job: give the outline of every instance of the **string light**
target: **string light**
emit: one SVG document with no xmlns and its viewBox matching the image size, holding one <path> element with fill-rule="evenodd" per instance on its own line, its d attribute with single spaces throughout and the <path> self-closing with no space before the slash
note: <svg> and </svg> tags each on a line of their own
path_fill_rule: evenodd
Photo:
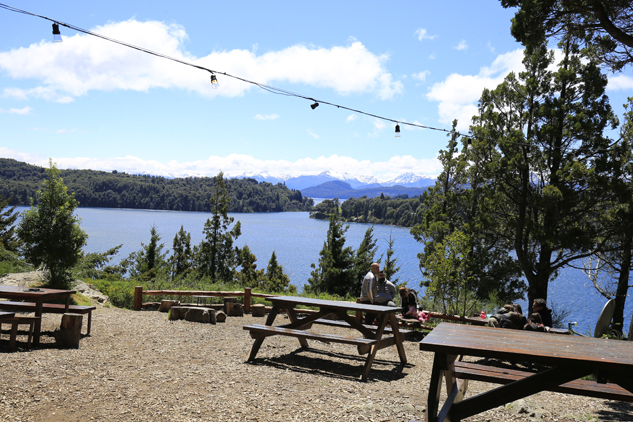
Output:
<svg viewBox="0 0 633 422">
<path fill-rule="evenodd" d="M 396 124 L 395 129 L 395 137 L 400 137 L 400 128 L 399 124 Z"/>
<path fill-rule="evenodd" d="M 60 33 L 59 26 L 57 23 L 53 23 L 52 25 L 53 29 L 53 32 L 52 32 L 54 36 L 53 39 L 54 42 L 63 42 L 63 40 Z"/>
<path fill-rule="evenodd" d="M 54 42 L 62 42 L 59 32 L 59 25 L 63 26 L 76 31 L 90 35 L 152 55 L 176 62 L 211 73 L 211 83 L 213 88 L 217 89 L 219 85 L 215 73 L 257 86 L 257 87 L 275 94 L 289 96 L 314 101 L 311 107 L 313 110 L 321 104 L 325 104 L 356 113 L 382 120 L 396 123 L 396 136 L 399 136 L 399 123 L 413 127 L 454 134 L 468 139 L 468 149 L 472 149 L 472 139 L 476 136 L 461 133 L 457 131 L 414 123 L 404 122 L 378 115 L 366 112 L 330 102 L 319 100 L 283 89 L 256 82 L 223 72 L 219 72 L 172 57 L 95 33 L 70 24 L 54 20 L 45 16 L 39 15 L 4 4 L 0 3 L 0 8 L 19 13 L 41 18 L 53 22 L 53 26 Z M 506 141 L 508 143 L 530 147 L 530 143 Z M 486 137 L 484 138 L 497 142 L 500 140 L 492 138 Z M 608 151 L 612 148 L 611 147 L 603 151 Z"/>
<path fill-rule="evenodd" d="M 212 73 L 210 77 L 211 83 L 213 89 L 218 89 L 219 87 L 219 83 L 215 75 Z"/>
</svg>

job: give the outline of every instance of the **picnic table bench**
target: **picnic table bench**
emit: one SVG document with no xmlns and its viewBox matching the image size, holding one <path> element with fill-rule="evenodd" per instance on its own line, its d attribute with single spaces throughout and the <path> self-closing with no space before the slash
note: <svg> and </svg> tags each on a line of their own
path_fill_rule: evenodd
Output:
<svg viewBox="0 0 633 422">
<path fill-rule="evenodd" d="M 62 304 L 42 303 L 42 313 L 62 314 L 69 312 L 80 314 L 88 314 L 87 331 L 86 335 L 89 335 L 91 330 L 91 324 L 92 312 L 97 308 L 94 306 L 73 305 L 69 305 L 66 310 L 66 305 Z M 32 302 L 2 301 L 0 301 L 0 309 L 15 312 L 36 312 L 36 303 Z"/>
<path fill-rule="evenodd" d="M 541 391 L 553 391 L 623 401 L 633 401 L 633 346 L 630 342 L 592 338 L 556 335 L 544 333 L 445 323 L 441 323 L 420 342 L 420 350 L 435 353 L 427 406 L 428 422 L 449 420 L 455 422 Z M 542 369 L 537 372 L 533 372 L 495 368 L 475 363 L 455 362 L 460 355 L 529 363 L 541 365 Z M 503 384 L 496 389 L 465 399 L 469 379 Z M 448 396 L 440 412 L 439 399 L 443 380 L 445 382 Z M 581 379 L 593 374 L 598 381 Z"/>
<path fill-rule="evenodd" d="M 361 378 L 364 382 L 367 379 L 377 351 L 381 349 L 395 345 L 398 350 L 401 364 L 406 364 L 406 357 L 401 335 L 395 315 L 399 308 L 341 301 L 337 301 L 288 296 L 267 297 L 273 304 L 265 325 L 261 324 L 253 324 L 244 326 L 244 330 L 249 330 L 251 337 L 255 339 L 253 346 L 247 360 L 254 360 L 265 338 L 274 335 L 291 336 L 297 338 L 302 348 L 308 348 L 307 340 L 316 340 L 328 343 L 332 342 L 357 345 L 359 354 L 368 354 L 366 359 Z M 350 337 L 338 335 L 319 333 L 309 330 L 316 321 L 323 319 L 330 315 L 335 315 L 341 322 L 336 325 L 357 330 L 362 335 L 359 337 Z M 375 327 L 364 325 L 346 313 L 350 311 L 370 312 L 378 315 L 379 324 Z M 299 305 L 318 307 L 318 311 L 299 318 L 294 308 Z M 291 323 L 273 326 L 276 317 L 282 310 L 286 310 Z M 382 338 L 388 325 L 390 325 L 392 336 Z"/>
</svg>

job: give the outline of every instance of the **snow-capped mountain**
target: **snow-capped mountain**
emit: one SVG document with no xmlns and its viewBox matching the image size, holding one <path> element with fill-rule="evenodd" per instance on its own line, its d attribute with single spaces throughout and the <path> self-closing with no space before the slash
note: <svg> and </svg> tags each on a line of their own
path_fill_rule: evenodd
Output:
<svg viewBox="0 0 633 422">
<path fill-rule="evenodd" d="M 407 172 L 387 181 L 381 183 L 382 186 L 392 186 L 399 185 L 407 187 L 425 187 L 432 186 L 436 183 L 436 178 L 432 176 L 417 175 L 411 172 Z"/>
</svg>

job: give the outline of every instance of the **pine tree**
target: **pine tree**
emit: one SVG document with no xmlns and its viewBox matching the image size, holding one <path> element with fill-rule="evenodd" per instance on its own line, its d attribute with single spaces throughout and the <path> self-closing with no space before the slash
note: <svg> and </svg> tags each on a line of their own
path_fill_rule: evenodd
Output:
<svg viewBox="0 0 633 422">
<path fill-rule="evenodd" d="M 251 251 L 249 247 L 246 245 L 239 250 L 237 261 L 240 271 L 236 271 L 235 277 L 242 286 L 251 287 L 260 287 L 260 282 L 264 277 L 264 270 L 257 270 L 256 257 Z"/>
<path fill-rule="evenodd" d="M 17 253 L 19 249 L 20 243 L 15 234 L 15 223 L 18 217 L 18 213 L 15 210 L 16 206 L 6 209 L 10 202 L 10 198 L 5 200 L 0 194 L 0 247 L 12 252 Z"/>
<path fill-rule="evenodd" d="M 193 268 L 193 254 L 191 246 L 191 234 L 185 231 L 183 225 L 173 239 L 173 253 L 170 259 L 172 279 L 181 276 L 183 276 L 191 272 Z"/>
<path fill-rule="evenodd" d="M 354 259 L 354 254 L 351 247 L 345 247 L 345 234 L 349 226 L 344 227 L 337 213 L 331 213 L 327 238 L 321 251 L 318 266 L 313 263 L 311 266 L 313 270 L 305 288 L 307 292 L 316 293 L 325 293 L 336 294 L 340 296 L 346 296 L 347 294 L 358 295 L 357 282 L 353 279 L 353 275 L 352 271 Z"/>
<path fill-rule="evenodd" d="M 296 292 L 296 287 L 290 284 L 290 279 L 284 272 L 282 266 L 278 264 L 278 263 L 275 251 L 273 251 L 266 271 L 264 284 L 262 288 L 267 291 L 276 292 L 288 292 L 292 293 Z"/>
<path fill-rule="evenodd" d="M 224 181 L 223 174 L 221 171 L 215 179 L 215 194 L 210 200 L 212 212 L 212 218 L 206 221 L 203 231 L 205 238 L 198 247 L 197 265 L 200 275 L 209 277 L 216 281 L 231 281 L 233 277 L 237 263 L 238 248 L 233 248 L 233 243 L 241 235 L 241 226 L 239 221 L 231 228 L 235 218 L 228 216 L 230 200 Z"/>
<path fill-rule="evenodd" d="M 154 224 L 150 227 L 150 240 L 148 244 L 141 243 L 141 250 L 133 252 L 121 263 L 124 267 L 129 268 L 130 276 L 148 281 L 154 279 L 168 270 L 168 262 L 166 258 L 168 251 L 163 252 L 164 243 L 159 243 L 162 239 L 157 228 Z"/>
<path fill-rule="evenodd" d="M 386 279 L 390 281 L 397 286 L 399 283 L 399 279 L 394 277 L 396 273 L 400 270 L 400 266 L 397 266 L 397 259 L 398 258 L 394 257 L 395 251 L 393 247 L 395 242 L 395 241 L 392 237 L 392 232 L 390 235 L 388 242 L 388 248 L 386 252 L 386 257 L 385 264 L 383 270 L 385 274 Z"/>
<path fill-rule="evenodd" d="M 376 258 L 377 249 L 378 249 L 376 240 L 373 237 L 373 231 L 374 227 L 373 225 L 367 229 L 359 247 L 356 251 L 354 258 L 354 265 L 352 271 L 351 277 L 354 284 L 352 292 L 357 295 L 360 295 L 362 283 L 364 277 L 370 269 L 371 264 L 375 262 L 381 263 L 382 257 L 377 259 Z"/>
<path fill-rule="evenodd" d="M 29 262 L 35 266 L 43 265 L 45 272 L 45 281 L 50 287 L 64 289 L 70 287 L 71 275 L 71 269 L 80 260 L 82 247 L 86 244 L 87 235 L 79 226 L 80 219 L 73 214 L 78 205 L 73 194 L 68 194 L 66 186 L 60 176 L 60 172 L 50 160 L 50 167 L 46 170 L 48 178 L 45 182 L 43 190 L 37 192 L 39 199 L 39 205 L 35 206 L 31 198 L 31 208 L 23 213 L 16 232 L 20 240 L 24 243 L 23 250 L 24 255 Z"/>
</svg>

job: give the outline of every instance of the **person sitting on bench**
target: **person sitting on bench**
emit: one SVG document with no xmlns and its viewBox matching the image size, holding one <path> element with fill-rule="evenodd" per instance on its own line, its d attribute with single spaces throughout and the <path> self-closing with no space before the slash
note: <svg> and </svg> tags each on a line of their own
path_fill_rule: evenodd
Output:
<svg viewBox="0 0 633 422">
<path fill-rule="evenodd" d="M 552 319 L 552 309 L 547 308 L 545 299 L 538 298 L 534 300 L 532 307 L 532 312 L 536 312 L 540 315 L 543 325 L 547 327 L 552 327 L 553 322 Z"/>
<path fill-rule="evenodd" d="M 529 319 L 527 323 L 524 327 L 524 330 L 533 331 L 545 332 L 546 328 L 542 323 L 541 316 L 537 313 L 535 312 L 531 314 Z"/>
<path fill-rule="evenodd" d="M 516 308 L 512 305 L 505 305 L 504 308 L 500 309 L 497 314 L 489 318 L 488 325 L 492 327 L 501 328 L 517 329 L 522 330 L 527 322 L 527 318 L 522 314 L 518 312 Z"/>
</svg>

